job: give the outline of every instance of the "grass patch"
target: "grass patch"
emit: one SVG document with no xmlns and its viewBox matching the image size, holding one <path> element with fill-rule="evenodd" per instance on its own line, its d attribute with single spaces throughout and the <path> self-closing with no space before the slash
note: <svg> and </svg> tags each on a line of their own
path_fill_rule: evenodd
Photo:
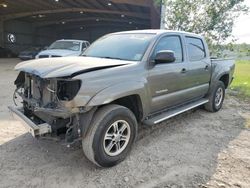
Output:
<svg viewBox="0 0 250 188">
<path fill-rule="evenodd" d="M 231 89 L 236 91 L 242 96 L 246 97 L 250 97 L 250 61 L 248 60 L 240 60 L 236 62 L 236 68 L 234 76 L 234 80 L 231 86 L 230 87 Z"/>
</svg>

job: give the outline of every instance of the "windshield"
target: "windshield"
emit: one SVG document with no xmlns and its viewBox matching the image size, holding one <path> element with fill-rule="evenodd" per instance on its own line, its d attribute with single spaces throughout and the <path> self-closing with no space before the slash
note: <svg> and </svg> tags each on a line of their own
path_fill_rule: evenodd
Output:
<svg viewBox="0 0 250 188">
<path fill-rule="evenodd" d="M 142 58 L 151 40 L 155 35 L 153 34 L 115 34 L 113 35 L 109 35 L 101 38 L 94 43 L 85 51 L 83 55 L 85 56 L 94 57 L 117 59 L 133 61 L 140 61 Z"/>
<path fill-rule="evenodd" d="M 57 41 L 53 43 L 52 43 L 48 49 L 61 49 L 66 50 L 79 51 L 80 49 L 80 42 L 74 41 Z"/>
</svg>

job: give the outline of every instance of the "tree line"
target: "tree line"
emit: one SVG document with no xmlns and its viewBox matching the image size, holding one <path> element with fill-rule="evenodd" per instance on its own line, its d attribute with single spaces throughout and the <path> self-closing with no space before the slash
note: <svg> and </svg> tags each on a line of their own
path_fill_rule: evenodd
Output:
<svg viewBox="0 0 250 188">
<path fill-rule="evenodd" d="M 236 18 L 243 14 L 249 13 L 249 8 L 244 4 L 244 0 L 155 0 L 155 3 L 159 5 L 164 2 L 165 6 L 166 12 L 164 20 L 166 29 L 179 30 L 201 34 L 206 37 L 206 38 L 210 47 L 222 43 L 232 36 L 232 29 Z"/>
</svg>

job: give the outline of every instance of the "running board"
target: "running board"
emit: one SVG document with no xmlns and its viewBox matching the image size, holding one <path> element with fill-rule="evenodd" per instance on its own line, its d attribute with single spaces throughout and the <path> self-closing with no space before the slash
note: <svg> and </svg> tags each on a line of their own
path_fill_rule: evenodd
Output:
<svg viewBox="0 0 250 188">
<path fill-rule="evenodd" d="M 143 123 L 147 125 L 154 125 L 162 122 L 168 119 L 180 114 L 197 107 L 202 105 L 208 102 L 210 100 L 206 99 L 200 99 L 200 100 L 193 102 L 187 104 L 177 108 L 171 109 L 167 111 L 161 113 L 161 114 L 154 116 L 151 118 L 144 121 Z"/>
</svg>

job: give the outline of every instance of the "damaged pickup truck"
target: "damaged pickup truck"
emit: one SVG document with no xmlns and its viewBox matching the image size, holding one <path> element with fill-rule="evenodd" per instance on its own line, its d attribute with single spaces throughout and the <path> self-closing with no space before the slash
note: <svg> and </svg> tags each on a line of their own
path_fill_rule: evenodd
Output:
<svg viewBox="0 0 250 188">
<path fill-rule="evenodd" d="M 94 42 L 84 53 L 81 57 L 71 57 L 33 60 L 19 63 L 14 69 L 20 72 L 15 82 L 16 87 L 15 95 L 22 97 L 22 107 L 9 107 L 14 116 L 19 119 L 34 137 L 59 138 L 70 144 L 81 139 L 84 152 L 87 158 L 95 164 L 102 167 L 112 167 L 126 158 L 137 136 L 138 124 L 155 125 L 181 113 L 199 106 L 204 106 L 209 112 L 216 112 L 221 109 L 225 94 L 225 90 L 232 82 L 235 65 L 233 60 L 211 60 L 206 42 L 203 37 L 195 34 L 183 32 L 159 30 L 143 30 L 141 31 L 132 31 L 109 34 Z"/>
</svg>

